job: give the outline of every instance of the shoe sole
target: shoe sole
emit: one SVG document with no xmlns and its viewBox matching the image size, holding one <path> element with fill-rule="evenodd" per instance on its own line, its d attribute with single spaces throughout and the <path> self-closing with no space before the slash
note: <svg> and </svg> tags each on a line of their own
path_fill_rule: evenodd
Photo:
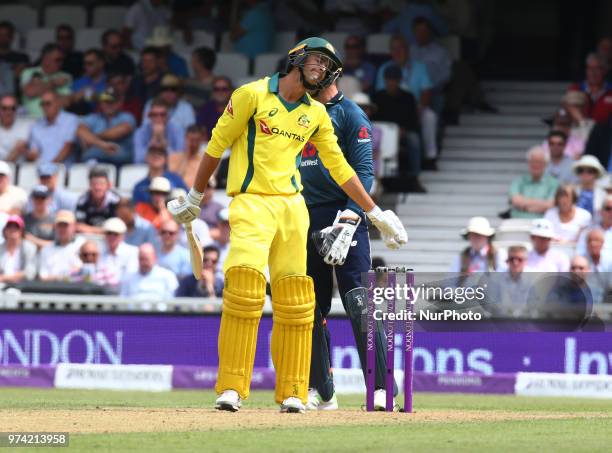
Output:
<svg viewBox="0 0 612 453">
<path fill-rule="evenodd" d="M 220 403 L 215 406 L 215 409 L 222 411 L 237 412 L 239 409 L 239 407 L 237 407 L 231 404 L 227 403 Z"/>
<path fill-rule="evenodd" d="M 280 413 L 300 413 L 302 414 L 305 413 L 305 409 L 301 409 L 293 407 L 281 407 Z"/>
</svg>

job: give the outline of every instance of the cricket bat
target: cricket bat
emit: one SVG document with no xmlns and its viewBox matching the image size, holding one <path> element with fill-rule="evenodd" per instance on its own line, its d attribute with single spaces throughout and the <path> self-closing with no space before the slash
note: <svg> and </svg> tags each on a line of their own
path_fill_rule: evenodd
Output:
<svg viewBox="0 0 612 453">
<path fill-rule="evenodd" d="M 192 228 L 191 222 L 185 224 L 186 233 L 188 241 L 190 253 L 191 265 L 193 274 L 196 279 L 199 280 L 201 279 L 201 275 L 203 264 L 203 252 L 201 244 L 197 236 L 193 233 Z"/>
</svg>

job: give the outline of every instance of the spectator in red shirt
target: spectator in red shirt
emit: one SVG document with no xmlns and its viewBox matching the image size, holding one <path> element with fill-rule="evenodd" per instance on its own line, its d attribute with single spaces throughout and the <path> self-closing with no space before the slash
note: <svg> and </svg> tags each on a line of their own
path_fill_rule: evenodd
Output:
<svg viewBox="0 0 612 453">
<path fill-rule="evenodd" d="M 570 86 L 569 91 L 583 91 L 587 96 L 587 101 L 584 107 L 584 115 L 598 123 L 603 123 L 607 121 L 608 117 L 612 111 L 612 85 L 606 81 L 606 75 L 608 71 L 607 63 L 603 57 L 596 53 L 590 53 L 586 59 L 586 78 L 583 82 Z"/>
</svg>

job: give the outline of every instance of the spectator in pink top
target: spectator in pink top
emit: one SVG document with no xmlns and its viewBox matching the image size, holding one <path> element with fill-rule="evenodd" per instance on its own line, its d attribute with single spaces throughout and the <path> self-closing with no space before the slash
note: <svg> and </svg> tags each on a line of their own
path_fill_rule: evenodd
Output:
<svg viewBox="0 0 612 453">
<path fill-rule="evenodd" d="M 568 257 L 561 251 L 555 249 L 551 249 L 551 242 L 556 235 L 552 223 L 546 219 L 535 219 L 530 232 L 533 249 L 528 255 L 526 271 L 533 272 L 568 272 L 570 268 L 570 262 Z"/>
</svg>

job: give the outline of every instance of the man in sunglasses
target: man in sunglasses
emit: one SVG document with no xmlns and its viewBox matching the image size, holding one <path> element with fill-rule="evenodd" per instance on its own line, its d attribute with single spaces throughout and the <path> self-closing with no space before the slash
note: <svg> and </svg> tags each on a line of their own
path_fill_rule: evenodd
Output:
<svg viewBox="0 0 612 453">
<path fill-rule="evenodd" d="M 185 130 L 180 126 L 169 120 L 169 106 L 162 100 L 157 98 L 152 101 L 147 115 L 148 121 L 144 120 L 142 125 L 135 131 L 133 139 L 134 141 L 134 163 L 145 163 L 145 159 L 147 151 L 151 146 L 160 147 L 167 149 L 169 153 L 179 152 L 184 149 L 184 140 Z"/>
<path fill-rule="evenodd" d="M 366 213 L 390 247 L 398 248 L 407 242 L 407 233 L 394 212 L 381 210 L 370 198 L 356 174 L 345 159 L 324 106 L 310 97 L 306 90 L 320 90 L 334 82 L 341 73 L 341 63 L 333 46 L 322 38 L 307 38 L 288 52 L 287 75 L 276 74 L 245 85 L 235 90 L 214 130 L 206 151 L 201 161 L 194 186 L 185 198 L 170 201 L 167 207 L 179 223 L 190 223 L 199 216 L 203 193 L 225 150 L 231 148 L 227 187 L 228 194 L 233 197 L 228 218 L 231 229 L 230 249 L 224 262 L 225 285 L 219 339 L 219 370 L 216 390 L 219 395 L 215 407 L 220 410 L 237 411 L 249 394 L 259 324 L 265 299 L 266 278 L 264 274 L 269 265 L 274 319 L 270 352 L 276 371 L 275 401 L 281 405 L 281 412 L 304 413 L 307 400 L 315 301 L 313 281 L 306 274 L 306 250 L 309 216 L 301 191 L 299 168 L 303 147 L 309 140 L 317 149 L 321 160 L 335 181 Z"/>
<path fill-rule="evenodd" d="M 489 276 L 489 283 L 490 289 L 488 293 L 489 301 L 495 305 L 500 304 L 506 307 L 522 307 L 526 302 L 529 289 L 532 283 L 530 280 L 530 275 L 524 272 L 526 267 L 528 256 L 528 252 L 526 247 L 522 245 L 516 245 L 508 248 L 506 263 L 507 265 L 507 271 L 502 273 L 494 273 Z"/>
<path fill-rule="evenodd" d="M 28 121 L 17 117 L 18 102 L 15 96 L 8 94 L 0 97 L 0 160 L 13 162 L 27 151 L 27 145 L 32 125 L 31 121 Z"/>
<path fill-rule="evenodd" d="M 96 106 L 99 97 L 106 88 L 106 78 L 104 54 L 98 49 L 89 49 L 84 53 L 83 68 L 83 76 L 73 82 L 72 89 L 72 94 L 70 97 L 70 110 L 76 113 L 84 115 L 93 111 Z"/>
<path fill-rule="evenodd" d="M 213 79 L 211 99 L 198 109 L 197 114 L 197 124 L 204 126 L 206 130 L 209 137 L 218 120 L 223 113 L 232 95 L 234 88 L 230 79 L 225 76 L 218 76 Z"/>
<path fill-rule="evenodd" d="M 185 130 L 195 123 L 195 112 L 191 104 L 182 98 L 183 94 L 183 89 L 181 80 L 177 76 L 170 74 L 166 74 L 161 80 L 158 98 L 167 105 L 169 114 L 169 120 L 180 127 Z M 151 99 L 145 104 L 144 115 L 147 119 L 151 104 Z"/>
</svg>

